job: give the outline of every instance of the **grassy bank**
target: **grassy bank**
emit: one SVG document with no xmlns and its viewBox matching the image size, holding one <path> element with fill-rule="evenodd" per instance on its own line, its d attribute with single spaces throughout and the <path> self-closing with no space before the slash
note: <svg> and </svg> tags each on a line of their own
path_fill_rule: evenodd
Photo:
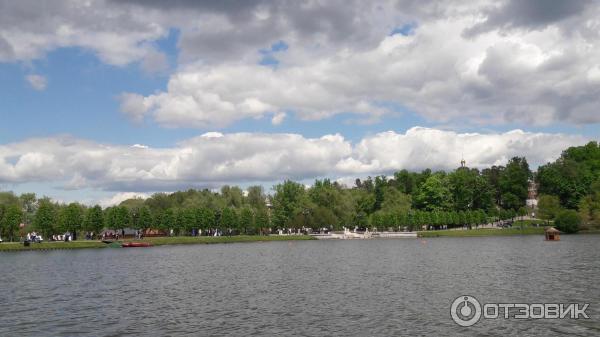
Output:
<svg viewBox="0 0 600 337">
<path fill-rule="evenodd" d="M 526 227 L 522 230 L 517 227 L 511 227 L 513 228 L 499 229 L 488 228 L 467 230 L 447 230 L 425 231 L 418 232 L 418 237 L 467 237 L 490 236 L 497 236 L 520 235 L 540 234 L 541 236 L 544 232 L 544 227 Z"/>
<path fill-rule="evenodd" d="M 226 243 L 249 242 L 283 241 L 298 240 L 310 240 L 314 237 L 301 235 L 279 236 L 258 236 L 242 235 L 240 236 L 233 236 L 229 237 L 225 236 L 217 237 L 168 237 L 146 238 L 143 241 L 151 243 L 156 246 L 165 245 L 188 244 L 207 244 Z M 46 242 L 39 244 L 36 243 L 26 247 L 21 243 L 15 243 L 5 242 L 0 244 L 0 251 L 46 250 L 62 249 L 106 248 L 108 245 L 98 241 L 74 241 L 72 242 Z M 124 240 L 127 241 L 136 241 L 134 240 Z"/>
<path fill-rule="evenodd" d="M 553 225 L 553 222 L 549 222 L 549 223 L 543 220 L 517 220 L 513 223 L 513 227 L 518 227 L 522 225 L 527 227 L 532 226 L 534 227 L 537 224 L 542 227 L 545 226 L 549 226 Z"/>
<path fill-rule="evenodd" d="M 26 247 L 22 243 L 14 242 L 5 242 L 0 244 L 0 251 L 11 251 L 34 250 L 63 249 L 72 249 L 95 248 L 103 248 L 107 245 L 98 241 L 75 241 L 71 242 L 45 242 L 41 244 L 35 243 L 30 244 L 30 246 Z"/>
<path fill-rule="evenodd" d="M 209 237 L 205 236 L 195 237 L 189 237 L 185 236 L 179 237 L 166 237 L 146 238 L 142 241 L 152 242 L 151 243 L 157 246 L 162 245 L 185 244 L 204 244 L 227 243 L 252 242 L 280 241 L 303 240 L 311 240 L 315 238 L 307 235 L 272 236 L 246 235 L 240 235 L 238 236 L 231 236 Z"/>
</svg>

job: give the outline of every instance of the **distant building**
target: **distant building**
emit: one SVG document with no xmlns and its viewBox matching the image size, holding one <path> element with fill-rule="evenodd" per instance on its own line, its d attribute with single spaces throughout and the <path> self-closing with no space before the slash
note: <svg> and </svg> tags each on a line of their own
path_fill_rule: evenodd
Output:
<svg viewBox="0 0 600 337">
<path fill-rule="evenodd" d="M 529 181 L 528 190 L 528 197 L 526 201 L 527 208 L 528 207 L 534 209 L 537 207 L 538 201 L 538 191 L 537 193 L 538 185 L 532 180 Z"/>
</svg>

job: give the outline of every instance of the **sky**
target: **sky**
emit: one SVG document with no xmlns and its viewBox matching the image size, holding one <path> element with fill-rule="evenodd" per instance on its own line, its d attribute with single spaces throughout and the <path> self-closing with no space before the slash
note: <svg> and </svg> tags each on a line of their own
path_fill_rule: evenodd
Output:
<svg viewBox="0 0 600 337">
<path fill-rule="evenodd" d="M 513 156 L 526 156 L 532 168 L 557 159 L 563 149 L 600 139 L 600 4 L 590 0 L 421 1 L 409 0 L 387 1 L 198 1 L 118 0 L 76 1 L 0 0 L 0 190 L 37 193 L 64 202 L 110 205 L 131 197 L 192 188 L 217 188 L 224 184 L 270 186 L 287 178 L 307 183 L 325 176 L 351 185 L 355 177 L 389 175 L 398 170 L 453 170 L 464 157 L 469 167 L 483 168 L 503 164 Z"/>
</svg>

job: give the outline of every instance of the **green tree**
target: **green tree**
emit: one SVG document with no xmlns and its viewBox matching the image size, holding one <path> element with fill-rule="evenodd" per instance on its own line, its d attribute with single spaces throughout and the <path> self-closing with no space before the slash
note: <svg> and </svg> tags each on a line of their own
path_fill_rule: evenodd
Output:
<svg viewBox="0 0 600 337">
<path fill-rule="evenodd" d="M 226 206 L 231 207 L 237 208 L 241 207 L 243 200 L 243 192 L 239 187 L 235 186 L 232 187 L 228 185 L 226 185 L 221 188 L 221 194 L 224 200 L 225 200 Z"/>
<path fill-rule="evenodd" d="M 0 205 L 6 205 L 4 206 L 14 205 L 21 206 L 21 203 L 18 197 L 12 192 L 0 192 Z"/>
<path fill-rule="evenodd" d="M 248 193 L 246 198 L 247 202 L 253 209 L 257 210 L 266 207 L 265 203 L 266 195 L 264 194 L 263 187 L 261 186 L 250 186 L 247 190 Z"/>
<path fill-rule="evenodd" d="M 573 210 L 563 210 L 556 215 L 555 221 L 555 225 L 557 229 L 563 232 L 568 233 L 575 233 L 578 231 L 581 224 L 581 218 L 577 212 Z"/>
<path fill-rule="evenodd" d="M 62 231 L 67 231 L 71 233 L 74 239 L 78 238 L 76 233 L 82 229 L 83 219 L 83 207 L 76 203 L 72 203 L 67 206 L 60 209 L 58 218 L 59 222 L 59 226 Z"/>
<path fill-rule="evenodd" d="M 35 193 L 24 193 L 19 196 L 20 203 L 21 203 L 24 214 L 24 219 L 23 219 L 25 224 L 30 224 L 33 220 L 34 215 L 37 210 L 37 199 Z"/>
<path fill-rule="evenodd" d="M 278 227 L 282 228 L 290 226 L 292 224 L 292 220 L 308 206 L 308 199 L 303 185 L 286 179 L 284 183 L 274 186 L 275 194 L 273 198 L 273 224 Z"/>
<path fill-rule="evenodd" d="M 196 211 L 196 227 L 200 229 L 205 231 L 216 227 L 216 218 L 215 213 L 212 209 L 206 208 L 197 208 Z"/>
<path fill-rule="evenodd" d="M 55 205 L 51 203 L 49 199 L 45 198 L 39 201 L 38 209 L 34 218 L 33 223 L 35 229 L 42 233 L 44 237 L 48 237 L 55 233 L 56 228 L 55 228 L 57 217 Z"/>
<path fill-rule="evenodd" d="M 408 195 L 401 192 L 397 189 L 392 187 L 386 187 L 384 191 L 384 199 L 381 205 L 381 209 L 385 212 L 393 212 L 398 213 L 407 212 L 411 207 L 412 202 L 412 198 Z"/>
<path fill-rule="evenodd" d="M 146 229 L 151 227 L 152 225 L 152 216 L 150 210 L 148 206 L 144 206 L 139 209 L 138 227 L 141 229 Z"/>
<path fill-rule="evenodd" d="M 593 193 L 592 189 L 596 180 L 600 179 L 600 145 L 596 142 L 591 142 L 583 146 L 569 148 L 562 153 L 561 157 L 554 162 L 539 167 L 536 175 L 536 179 L 539 184 L 538 193 L 558 196 L 563 207 L 575 209 L 580 205 L 582 199 Z"/>
<path fill-rule="evenodd" d="M 183 220 L 183 227 L 185 231 L 190 235 L 192 231 L 195 227 L 196 221 L 196 214 L 195 210 L 191 209 L 184 209 L 182 214 Z"/>
<path fill-rule="evenodd" d="M 102 209 L 99 205 L 95 205 L 87 210 L 85 217 L 84 226 L 84 230 L 98 234 L 102 231 L 104 224 L 103 214 Z"/>
<path fill-rule="evenodd" d="M 561 209 L 560 201 L 558 197 L 550 195 L 540 195 L 538 199 L 538 217 L 541 219 L 546 220 L 546 222 L 553 220 Z"/>
<path fill-rule="evenodd" d="M 172 229 L 176 226 L 175 221 L 176 221 L 175 214 L 173 208 L 170 208 L 163 212 L 161 217 L 160 218 L 160 223 L 159 228 L 168 231 Z"/>
<path fill-rule="evenodd" d="M 505 169 L 501 173 L 499 179 L 499 184 L 502 206 L 506 209 L 518 210 L 520 207 L 524 206 L 528 195 L 528 188 L 531 175 L 526 158 L 514 157 L 508 163 Z"/>
<path fill-rule="evenodd" d="M 115 219 L 116 207 L 109 207 L 104 210 L 103 216 L 104 222 L 104 227 L 108 229 L 116 229 Z"/>
<path fill-rule="evenodd" d="M 416 191 L 417 187 L 417 178 L 415 173 L 408 172 L 407 170 L 402 170 L 395 173 L 394 176 L 394 181 L 393 185 L 401 192 L 408 195 L 412 195 Z"/>
<path fill-rule="evenodd" d="M 145 204 L 154 212 L 165 212 L 168 208 L 173 207 L 173 200 L 165 193 L 154 193 L 150 198 L 146 199 Z"/>
<path fill-rule="evenodd" d="M 475 195 L 475 183 L 478 176 L 474 171 L 472 171 L 465 167 L 462 167 L 448 175 L 449 188 L 452 195 L 453 208 L 457 210 L 465 210 L 472 209 Z"/>
<path fill-rule="evenodd" d="M 116 229 L 122 229 L 126 227 L 130 222 L 130 217 L 129 210 L 127 207 L 123 206 L 119 206 L 115 208 L 114 220 L 115 226 L 116 224 Z"/>
<path fill-rule="evenodd" d="M 593 184 L 592 189 L 592 193 L 581 200 L 579 207 L 580 215 L 582 219 L 582 229 L 600 228 L 600 180 L 599 180 Z"/>
<path fill-rule="evenodd" d="M 3 236 L 11 241 L 16 237 L 19 229 L 19 225 L 23 219 L 23 213 L 20 207 L 14 204 L 13 204 L 6 207 L 4 213 L 0 219 L 0 229 Z"/>
<path fill-rule="evenodd" d="M 246 206 L 241 209 L 240 213 L 239 222 L 239 226 L 242 233 L 246 234 L 251 230 L 254 228 L 254 213 L 250 207 Z"/>
<path fill-rule="evenodd" d="M 338 219 L 331 209 L 325 207 L 319 206 L 312 211 L 312 229 L 314 230 L 322 228 L 330 228 L 338 223 Z"/>
<path fill-rule="evenodd" d="M 219 224 L 221 230 L 225 230 L 234 229 L 238 228 L 238 222 L 239 220 L 237 215 L 234 209 L 229 207 L 227 207 L 222 210 Z"/>
<path fill-rule="evenodd" d="M 256 209 L 255 222 L 255 228 L 256 232 L 261 234 L 270 227 L 270 224 L 268 212 L 266 208 Z"/>
<path fill-rule="evenodd" d="M 451 209 L 451 201 L 452 197 L 448 186 L 447 177 L 441 173 L 437 173 L 430 176 L 423 184 L 420 188 L 415 198 L 415 203 L 417 208 L 429 211 L 440 210 L 446 210 Z"/>
</svg>

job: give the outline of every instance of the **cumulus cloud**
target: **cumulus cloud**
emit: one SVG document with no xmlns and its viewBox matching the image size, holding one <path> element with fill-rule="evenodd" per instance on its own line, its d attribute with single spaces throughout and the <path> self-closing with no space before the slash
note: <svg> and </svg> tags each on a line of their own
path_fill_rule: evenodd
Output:
<svg viewBox="0 0 600 337">
<path fill-rule="evenodd" d="M 167 36 L 172 28 L 178 31 L 178 64 L 166 91 L 144 96 L 132 92 L 121 95 L 122 110 L 136 122 L 149 115 L 160 124 L 170 127 L 222 128 L 242 119 L 269 118 L 276 125 L 284 112 L 302 119 L 321 119 L 344 113 L 358 114 L 354 119 L 372 122 L 393 111 L 385 107 L 396 106 L 407 108 L 435 122 L 459 121 L 474 124 L 521 123 L 544 125 L 560 122 L 579 124 L 600 122 L 596 107 L 600 105 L 600 87 L 597 74 L 600 66 L 600 5 L 590 0 L 558 1 L 529 0 L 425 1 L 405 0 L 372 2 L 356 1 L 185 1 L 102 0 L 90 2 L 63 0 L 51 4 L 25 1 L 0 1 L 0 62 L 38 59 L 57 47 L 79 47 L 93 51 L 104 62 L 115 65 L 137 62 L 148 72 L 167 71 L 168 63 L 156 41 Z M 277 68 L 260 65 L 262 53 L 282 40 L 288 48 L 277 53 Z M 410 36 L 392 33 L 407 24 L 413 27 Z"/>
<path fill-rule="evenodd" d="M 378 172 L 391 172 L 399 169 L 418 170 L 429 168 L 436 170 L 450 170 L 458 167 L 461 157 L 465 159 L 469 167 L 484 168 L 496 165 L 504 165 L 511 158 L 517 156 L 526 156 L 531 166 L 536 167 L 556 159 L 567 147 L 586 143 L 585 137 L 560 134 L 534 133 L 515 130 L 504 133 L 492 133 L 488 134 L 474 133 L 461 133 L 430 128 L 414 127 L 401 134 L 392 131 L 380 133 L 363 139 L 354 147 L 353 155 L 339 162 L 336 166 L 336 171 L 350 174 Z"/>
<path fill-rule="evenodd" d="M 279 112 L 281 113 L 278 113 L 273 116 L 271 121 L 273 125 L 277 125 L 281 124 L 284 120 L 286 116 L 287 115 L 283 112 Z"/>
<path fill-rule="evenodd" d="M 358 1 L 279 1 L 255 0 L 242 2 L 106 0 L 87 2 L 66 0 L 40 4 L 34 0 L 0 1 L 0 61 L 25 61 L 40 58 L 53 49 L 64 47 L 78 47 L 93 51 L 103 62 L 119 66 L 136 62 L 147 72 L 166 71 L 169 65 L 156 41 L 167 36 L 172 28 L 178 31 L 178 64 L 165 91 L 145 96 L 132 92 L 121 95 L 122 110 L 136 122 L 148 115 L 161 125 L 172 127 L 222 128 L 242 119 L 270 118 L 275 125 L 284 111 L 301 119 L 321 119 L 344 113 L 358 114 L 352 118 L 375 123 L 382 115 L 396 112 L 389 107 L 404 107 L 432 121 L 458 120 L 472 124 L 519 123 L 545 125 L 560 122 L 579 124 L 600 122 L 598 70 L 600 66 L 600 6 L 589 0 L 560 1 L 518 0 L 439 1 L 391 0 L 372 2 Z M 262 52 L 280 41 L 289 47 L 276 53 L 277 67 L 261 66 Z M 409 36 L 392 33 L 408 24 L 413 28 Z"/>
<path fill-rule="evenodd" d="M 560 23 L 574 17 L 581 15 L 592 2 L 591 0 L 554 1 L 540 0 L 506 0 L 493 7 L 483 9 L 482 13 L 486 16 L 485 20 L 467 30 L 467 35 L 475 34 L 499 28 L 504 30 L 521 28 L 522 29 L 542 29 L 552 24 Z"/>
<path fill-rule="evenodd" d="M 122 112 L 126 115 L 134 122 L 139 123 L 143 121 L 144 117 L 150 106 L 148 100 L 143 96 L 138 94 L 128 93 L 122 93 L 118 98 L 120 102 L 120 108 Z"/>
<path fill-rule="evenodd" d="M 102 61 L 114 65 L 121 65 L 141 60 L 156 49 L 149 43 L 167 35 L 168 31 L 155 11 L 150 11 L 139 8 L 127 8 L 107 5 L 104 1 L 85 2 L 69 0 L 46 2 L 26 0 L 22 1 L 0 1 L 0 61 L 27 61 L 37 59 L 54 49 L 64 47 L 81 47 L 95 52 Z"/>
<path fill-rule="evenodd" d="M 505 163 L 512 156 L 526 156 L 533 167 L 555 159 L 566 147 L 585 143 L 586 139 L 580 136 L 524 132 L 519 130 L 494 134 L 463 133 L 416 127 L 404 133 L 389 131 L 366 137 L 354 145 L 338 133 L 314 139 L 295 134 L 209 133 L 183 141 L 172 147 L 164 148 L 102 144 L 86 140 L 69 137 L 36 138 L 0 146 L 0 182 L 7 183 L 38 182 L 63 182 L 63 187 L 72 189 L 91 188 L 106 190 L 136 192 L 180 189 L 252 182 L 271 182 L 286 179 L 302 180 L 325 176 L 336 178 L 370 174 L 388 174 L 398 169 L 420 170 L 425 168 L 440 169 L 455 169 L 463 155 L 469 166 L 481 168 Z"/>
<path fill-rule="evenodd" d="M 38 91 L 42 91 L 46 89 L 47 83 L 47 79 L 43 76 L 34 74 L 26 75 L 26 79 L 30 86 L 34 89 Z"/>
<path fill-rule="evenodd" d="M 299 119 L 318 120 L 344 113 L 358 114 L 365 120 L 377 120 L 380 116 L 394 112 L 397 106 L 407 108 L 432 121 L 441 122 L 460 120 L 473 125 L 511 123 L 546 125 L 561 121 L 576 124 L 600 122 L 596 107 L 600 105 L 600 87 L 596 77 L 600 56 L 599 40 L 583 34 L 568 35 L 556 26 L 548 25 L 544 29 L 517 31 L 508 34 L 498 29 L 488 31 L 471 38 L 463 35 L 477 23 L 476 12 L 471 14 L 420 22 L 413 35 L 381 36 L 378 43 L 367 49 L 335 49 L 326 53 L 312 52 L 291 45 L 290 50 L 278 56 L 279 64 L 275 69 L 248 62 L 226 62 L 218 64 L 193 64 L 183 67 L 170 78 L 167 90 L 146 96 L 143 102 L 144 112 L 160 124 L 171 127 L 194 126 L 199 128 L 224 127 L 238 120 L 275 115 L 283 111 L 294 112 Z M 599 20 L 590 18 L 589 25 L 600 24 Z"/>
<path fill-rule="evenodd" d="M 110 197 L 100 199 L 96 203 L 104 208 L 112 206 L 118 205 L 122 202 L 129 199 L 147 199 L 150 195 L 145 193 L 131 192 L 119 192 Z"/>
</svg>

